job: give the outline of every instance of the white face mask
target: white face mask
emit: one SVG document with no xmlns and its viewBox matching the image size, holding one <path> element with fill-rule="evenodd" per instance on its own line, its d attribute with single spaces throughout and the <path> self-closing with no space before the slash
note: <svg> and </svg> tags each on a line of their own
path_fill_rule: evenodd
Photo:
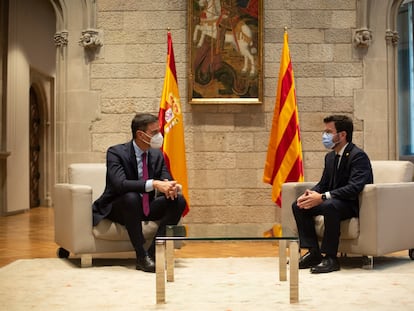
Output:
<svg viewBox="0 0 414 311">
<path fill-rule="evenodd" d="M 151 148 L 153 148 L 158 149 L 162 147 L 163 143 L 163 137 L 161 133 L 159 133 L 151 137 L 150 144 Z"/>
<path fill-rule="evenodd" d="M 163 137 L 161 133 L 158 133 L 153 136 L 152 137 L 147 134 L 144 132 L 143 132 L 146 136 L 150 138 L 150 142 L 145 142 L 150 145 L 151 148 L 158 149 L 162 147 L 163 143 Z"/>
</svg>

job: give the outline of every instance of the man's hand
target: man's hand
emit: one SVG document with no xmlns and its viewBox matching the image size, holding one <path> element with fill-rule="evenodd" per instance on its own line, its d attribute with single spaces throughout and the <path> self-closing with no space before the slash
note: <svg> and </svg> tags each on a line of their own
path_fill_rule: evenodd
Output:
<svg viewBox="0 0 414 311">
<path fill-rule="evenodd" d="M 315 206 L 320 205 L 323 201 L 320 193 L 307 189 L 297 200 L 297 204 L 299 208 L 304 209 L 310 209 L 314 207 Z"/>
<path fill-rule="evenodd" d="M 154 188 L 158 190 L 160 192 L 164 193 L 167 199 L 171 199 L 173 200 L 177 197 L 179 189 L 178 185 L 176 181 L 170 181 L 166 179 L 162 181 L 158 180 L 154 180 L 153 183 Z"/>
</svg>

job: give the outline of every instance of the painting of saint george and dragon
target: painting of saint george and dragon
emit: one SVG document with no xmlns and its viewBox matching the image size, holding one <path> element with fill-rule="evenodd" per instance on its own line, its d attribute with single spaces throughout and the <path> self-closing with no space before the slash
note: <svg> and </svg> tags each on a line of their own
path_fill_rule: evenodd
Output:
<svg viewBox="0 0 414 311">
<path fill-rule="evenodd" d="M 215 103 L 219 104 L 226 103 L 261 103 L 262 95 L 262 0 L 190 0 L 189 5 L 189 26 L 188 41 L 190 60 L 188 80 L 189 100 L 192 104 Z"/>
</svg>

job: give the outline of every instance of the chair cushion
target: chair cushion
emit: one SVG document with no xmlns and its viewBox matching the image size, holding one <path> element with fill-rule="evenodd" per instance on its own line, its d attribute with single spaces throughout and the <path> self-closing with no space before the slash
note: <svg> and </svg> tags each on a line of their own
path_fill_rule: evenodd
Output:
<svg viewBox="0 0 414 311">
<path fill-rule="evenodd" d="M 96 239 L 111 240 L 117 241 L 122 240 L 129 241 L 129 237 L 125 226 L 119 224 L 111 221 L 107 219 L 103 219 L 97 225 L 93 227 L 93 234 Z M 158 226 L 157 222 L 151 221 L 143 221 L 142 225 L 144 237 L 146 239 L 150 238 L 151 240 L 158 230 Z"/>
<path fill-rule="evenodd" d="M 354 239 L 358 238 L 359 234 L 359 218 L 354 217 L 343 221 L 341 221 L 341 225 L 340 228 L 341 232 L 340 239 Z M 325 226 L 324 225 L 324 217 L 320 215 L 315 217 L 315 226 L 316 232 L 319 238 L 322 238 L 323 236 Z"/>
</svg>

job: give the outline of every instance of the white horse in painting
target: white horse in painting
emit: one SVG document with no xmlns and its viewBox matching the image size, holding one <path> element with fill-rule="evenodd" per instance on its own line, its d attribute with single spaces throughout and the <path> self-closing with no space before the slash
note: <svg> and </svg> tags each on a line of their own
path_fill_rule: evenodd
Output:
<svg viewBox="0 0 414 311">
<path fill-rule="evenodd" d="M 200 16 L 200 23 L 194 27 L 193 40 L 196 43 L 198 38 L 197 48 L 199 48 L 203 45 L 206 35 L 213 39 L 217 39 L 217 35 L 219 19 L 224 19 L 230 17 L 222 12 L 220 0 L 199 0 L 199 5 L 203 10 Z M 238 21 L 237 23 L 231 31 L 226 31 L 224 42 L 229 43 L 244 57 L 244 65 L 242 69 L 242 73 L 247 73 L 249 64 L 250 64 L 250 75 L 255 75 L 256 71 L 254 56 L 252 55 L 257 52 L 251 48 L 253 44 L 252 36 L 252 32 L 248 25 L 246 25 L 244 21 Z M 199 33 L 201 34 L 198 40 Z"/>
</svg>

